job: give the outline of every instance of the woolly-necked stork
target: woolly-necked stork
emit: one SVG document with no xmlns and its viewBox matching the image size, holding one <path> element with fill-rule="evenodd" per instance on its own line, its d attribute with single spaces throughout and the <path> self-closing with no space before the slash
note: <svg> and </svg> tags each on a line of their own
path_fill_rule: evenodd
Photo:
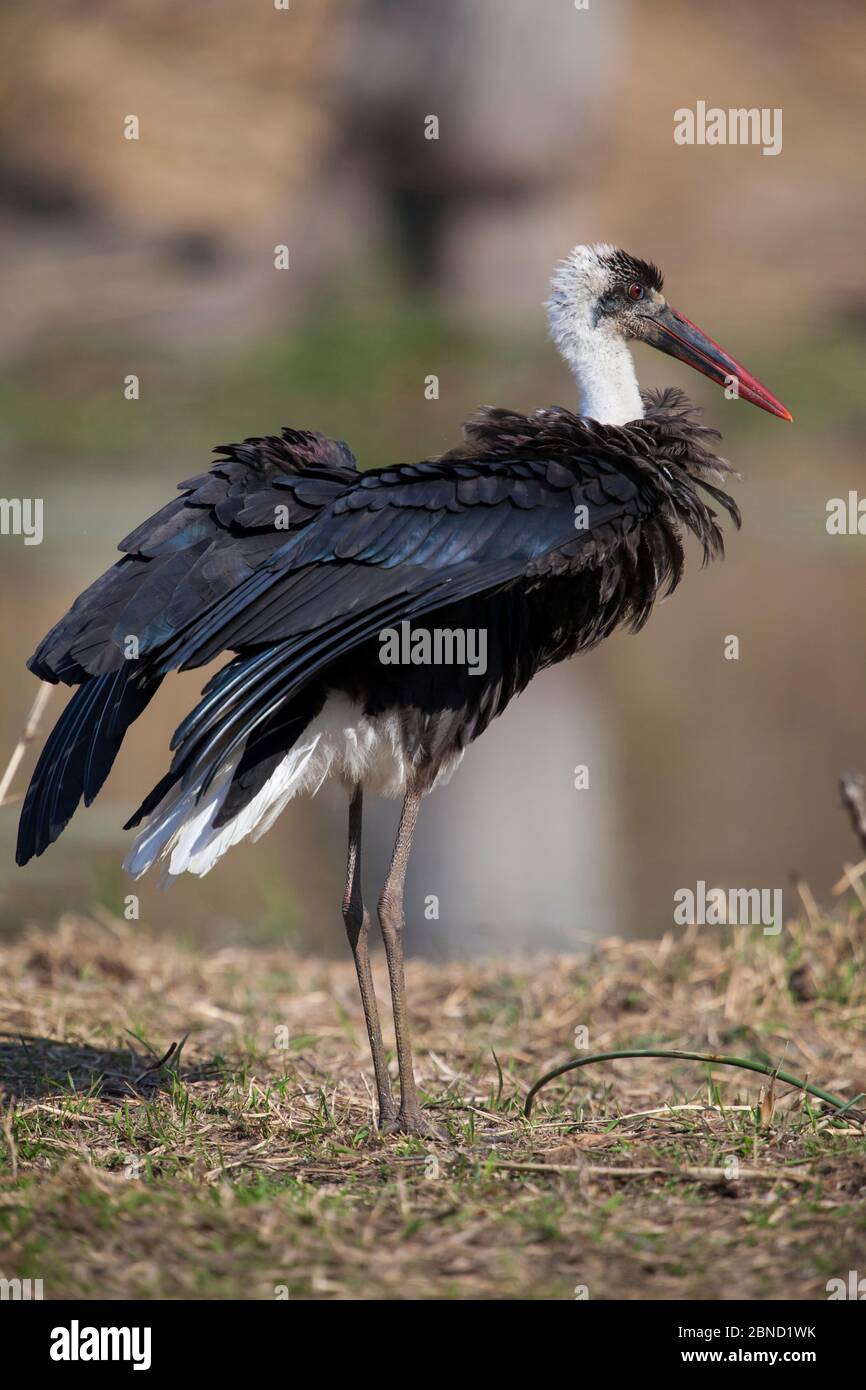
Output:
<svg viewBox="0 0 866 1390">
<path fill-rule="evenodd" d="M 337 775 L 349 794 L 348 866 L 342 907 L 368 1029 L 382 1128 L 418 1134 L 433 1129 L 418 1103 L 404 997 L 403 886 L 421 797 L 449 777 L 470 744 L 540 670 L 596 644 L 621 623 L 640 629 L 660 591 L 670 592 L 682 577 L 684 529 L 698 538 L 706 559 L 721 554 L 724 542 L 711 501 L 740 523 L 736 504 L 721 487 L 729 466 L 713 452 L 718 433 L 697 422 L 695 410 L 680 391 L 640 392 L 628 341 L 649 342 L 783 420 L 791 415 L 754 377 L 666 302 L 658 269 L 609 245 L 577 246 L 554 273 L 548 306 L 551 334 L 582 390 L 582 414 L 556 407 L 525 415 L 484 407 L 465 427 L 463 443 L 438 458 L 359 472 L 349 448 L 318 433 L 295 430 L 220 448 L 213 468 L 180 484 L 181 494 L 121 542 L 122 559 L 80 596 L 28 662 L 39 679 L 77 687 L 39 757 L 21 814 L 17 859 L 22 865 L 57 839 L 82 798 L 89 805 L 103 785 L 128 727 L 145 709 L 168 671 L 201 666 L 224 652 L 233 654 L 174 735 L 172 765 L 127 824 L 141 827 L 124 865 L 135 878 L 157 862 L 168 875 L 207 873 L 233 843 L 265 833 L 291 799 Z M 369 920 L 359 889 L 364 790 L 404 798 L 395 847 L 378 906 L 391 990 L 400 1084 L 399 1108 L 393 1100 L 368 953 Z M 471 631 L 486 635 L 486 666 L 383 662 L 382 633 L 408 624 L 414 636 Z"/>
</svg>

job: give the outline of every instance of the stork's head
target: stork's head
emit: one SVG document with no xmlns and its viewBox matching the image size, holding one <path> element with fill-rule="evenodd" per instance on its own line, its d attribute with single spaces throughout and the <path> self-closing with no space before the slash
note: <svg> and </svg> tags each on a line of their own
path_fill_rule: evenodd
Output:
<svg viewBox="0 0 866 1390">
<path fill-rule="evenodd" d="M 643 414 L 627 341 L 641 340 L 683 361 L 721 385 L 734 388 L 732 393 L 783 419 L 791 420 L 789 411 L 746 370 L 694 324 L 669 306 L 662 290 L 662 275 L 656 267 L 608 244 L 575 247 L 554 273 L 548 305 L 551 335 L 584 389 L 583 413 L 608 423 L 622 424 Z"/>
</svg>

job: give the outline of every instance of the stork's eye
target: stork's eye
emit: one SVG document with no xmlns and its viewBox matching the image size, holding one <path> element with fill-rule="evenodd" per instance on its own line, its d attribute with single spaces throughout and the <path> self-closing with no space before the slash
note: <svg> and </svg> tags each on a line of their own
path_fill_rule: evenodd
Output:
<svg viewBox="0 0 866 1390">
<path fill-rule="evenodd" d="M 645 292 L 643 285 L 638 282 L 633 282 L 629 285 L 627 293 L 631 300 L 638 301 L 644 298 Z"/>
</svg>

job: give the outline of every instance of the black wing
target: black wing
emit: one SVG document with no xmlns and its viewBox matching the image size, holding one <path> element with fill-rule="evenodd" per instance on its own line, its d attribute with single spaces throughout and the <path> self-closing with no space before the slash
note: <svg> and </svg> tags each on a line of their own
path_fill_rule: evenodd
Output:
<svg viewBox="0 0 866 1390">
<path fill-rule="evenodd" d="M 624 429 L 599 426 L 558 410 L 526 417 L 488 411 L 471 427 L 465 446 L 438 460 L 359 473 L 333 457 L 323 466 L 261 468 L 261 441 L 245 456 L 219 465 L 130 539 L 131 554 L 80 599 L 37 652 L 32 669 L 56 679 L 102 678 L 130 666 L 119 653 L 125 636 L 138 637 L 140 658 L 121 684 L 126 704 L 110 681 L 71 702 L 39 763 L 23 812 L 18 860 L 39 852 L 58 835 L 83 794 L 90 800 L 109 769 L 123 732 L 168 670 L 202 665 L 225 650 L 240 654 L 206 686 L 203 700 L 175 734 L 173 768 L 140 810 L 147 811 L 178 778 L 199 783 L 201 792 L 227 755 L 277 716 L 292 697 L 330 664 L 392 624 L 516 582 L 540 583 L 546 575 L 600 568 L 602 602 L 615 592 L 617 619 L 643 623 L 661 586 L 677 583 L 683 562 L 678 522 L 695 531 L 709 554 L 721 547 L 720 531 L 695 482 L 728 507 L 730 500 L 700 475 L 713 469 L 694 429 L 668 413 L 664 427 L 649 421 Z M 273 526 L 274 508 L 282 504 L 291 518 L 288 535 Z"/>
<path fill-rule="evenodd" d="M 94 799 L 109 772 L 127 729 L 151 700 L 163 678 L 151 659 L 176 635 L 185 631 L 201 610 L 242 583 L 297 528 L 303 526 L 357 477 L 355 461 L 347 447 L 316 433 L 284 430 L 282 436 L 250 440 L 215 451 L 225 456 L 209 471 L 180 484 L 181 493 L 119 544 L 124 557 L 90 586 L 43 640 L 27 665 L 40 679 L 79 686 L 48 739 L 36 767 L 22 808 L 16 858 L 22 865 L 59 837 L 83 795 L 86 805 Z M 282 486 L 286 479 L 303 479 L 304 486 L 293 491 Z"/>
</svg>

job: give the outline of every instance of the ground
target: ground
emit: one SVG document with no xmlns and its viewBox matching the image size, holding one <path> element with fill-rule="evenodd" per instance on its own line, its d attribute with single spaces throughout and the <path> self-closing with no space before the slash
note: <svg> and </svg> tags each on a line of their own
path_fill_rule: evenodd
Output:
<svg viewBox="0 0 866 1390">
<path fill-rule="evenodd" d="M 53 933 L 32 932 L 0 953 L 0 1276 L 42 1278 L 46 1298 L 243 1298 L 826 1299 L 828 1280 L 866 1269 L 866 1148 L 863 1125 L 788 1086 L 726 1067 L 666 1060 L 621 1060 L 570 1072 L 542 1089 L 529 1123 L 521 1110 L 532 1081 L 564 1059 L 620 1047 L 676 1047 L 765 1060 L 849 1099 L 866 1089 L 866 935 L 858 913 L 826 920 L 811 903 L 807 919 L 770 938 L 753 929 L 705 928 L 655 942 L 603 942 L 591 957 L 439 964 L 411 961 L 408 976 L 422 1096 L 451 1142 L 440 1144 L 375 1135 L 366 1042 L 351 968 L 274 949 L 192 950 L 106 916 L 65 919 Z M 179 1058 L 162 1056 L 188 1033 Z"/>
</svg>

